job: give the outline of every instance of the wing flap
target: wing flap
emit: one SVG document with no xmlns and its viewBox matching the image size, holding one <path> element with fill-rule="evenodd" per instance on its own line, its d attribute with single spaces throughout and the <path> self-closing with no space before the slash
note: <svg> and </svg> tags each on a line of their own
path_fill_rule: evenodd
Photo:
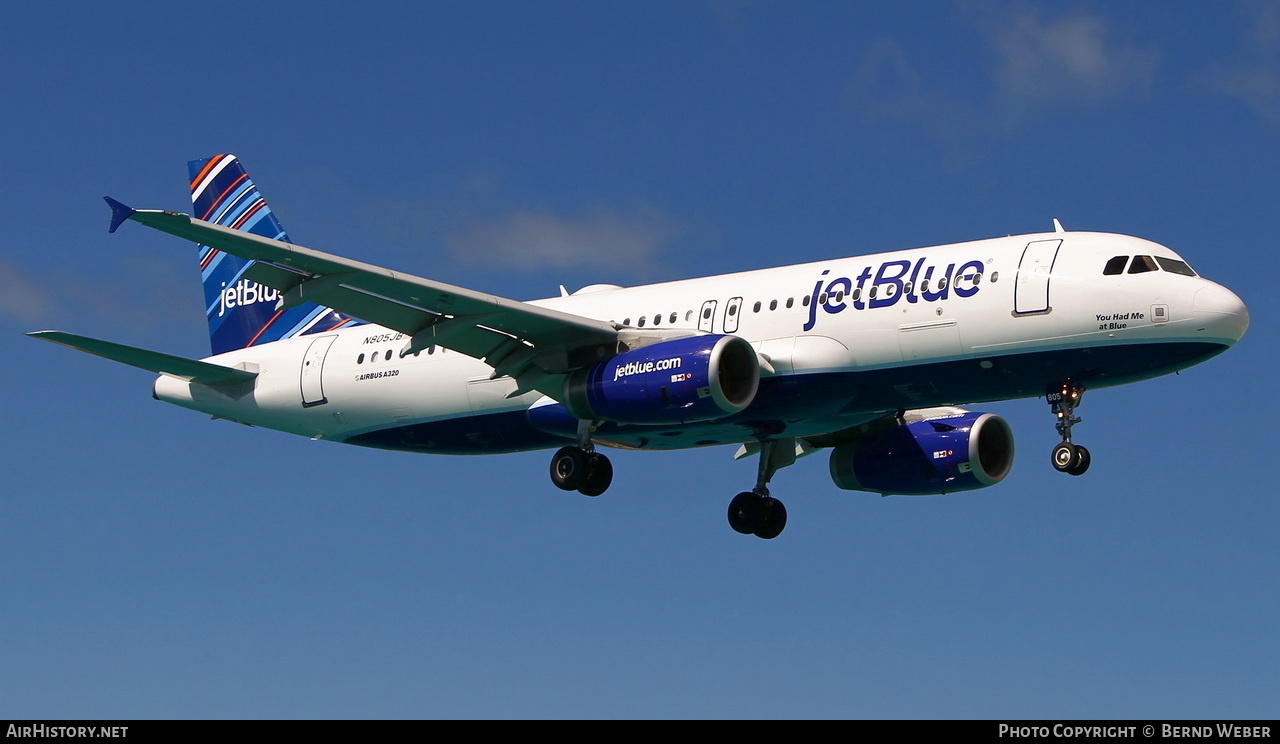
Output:
<svg viewBox="0 0 1280 744">
<path fill-rule="evenodd" d="M 240 384 L 251 381 L 257 377 L 257 373 L 209 363 L 58 331 L 39 331 L 26 334 L 32 337 L 48 341 L 149 371 L 203 384 L 216 386 Z"/>
</svg>

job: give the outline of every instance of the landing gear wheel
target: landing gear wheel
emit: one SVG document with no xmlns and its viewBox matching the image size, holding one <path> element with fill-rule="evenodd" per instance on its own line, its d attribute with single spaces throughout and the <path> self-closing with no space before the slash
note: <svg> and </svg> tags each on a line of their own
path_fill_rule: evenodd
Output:
<svg viewBox="0 0 1280 744">
<path fill-rule="evenodd" d="M 582 486 L 586 473 L 586 461 L 589 454 L 576 447 L 563 447 L 554 454 L 550 466 L 550 474 L 552 482 L 560 489 L 568 491 L 578 490 Z"/>
<path fill-rule="evenodd" d="M 765 500 L 768 506 L 768 514 L 761 525 L 754 533 L 758 537 L 764 539 L 772 539 L 778 536 L 783 530 L 786 524 L 787 517 L 786 510 L 782 502 L 767 496 Z"/>
<path fill-rule="evenodd" d="M 1084 446 L 1075 445 L 1077 456 L 1077 462 L 1075 466 L 1067 471 L 1070 475 L 1077 476 L 1084 474 L 1088 469 L 1091 463 L 1091 457 L 1089 452 Z"/>
<path fill-rule="evenodd" d="M 732 529 L 742 534 L 754 534 L 766 517 L 764 499 L 754 492 L 740 492 L 731 502 L 728 509 L 728 520 Z"/>
<path fill-rule="evenodd" d="M 781 501 L 768 496 L 761 495 L 754 492 L 741 492 L 731 501 L 728 511 L 728 520 L 732 529 L 741 534 L 753 534 L 763 539 L 773 539 L 783 531 L 787 519 L 786 510 Z"/>
<path fill-rule="evenodd" d="M 1051 454 L 1051 461 L 1054 468 L 1060 472 L 1070 473 L 1079 466 L 1081 458 L 1079 452 L 1080 448 L 1068 442 L 1062 442 L 1054 447 Z"/>
<path fill-rule="evenodd" d="M 591 497 L 595 497 L 604 493 L 612 482 L 613 470 L 610 460 L 604 455 L 593 452 L 585 455 L 585 473 L 577 490 L 584 495 Z"/>
</svg>

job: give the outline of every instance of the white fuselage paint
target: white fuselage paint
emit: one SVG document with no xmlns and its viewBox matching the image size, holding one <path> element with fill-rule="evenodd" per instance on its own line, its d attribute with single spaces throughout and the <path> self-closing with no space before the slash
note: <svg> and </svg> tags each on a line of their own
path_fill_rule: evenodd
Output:
<svg viewBox="0 0 1280 744">
<path fill-rule="evenodd" d="M 871 371 L 961 359 L 985 360 L 1032 352 L 1152 343 L 1201 342 L 1232 345 L 1247 327 L 1248 313 L 1234 294 L 1208 280 L 1161 271 L 1103 276 L 1103 265 L 1114 256 L 1148 255 L 1179 258 L 1172 250 L 1139 238 L 1102 233 L 1050 233 L 1002 238 L 833 260 L 628 288 L 604 289 L 531 302 L 581 316 L 650 328 L 734 333 L 750 341 L 779 375 Z M 207 362 L 259 371 L 252 390 L 239 397 L 163 375 L 154 387 L 156 398 L 225 418 L 316 438 L 337 439 L 397 425 L 527 409 L 543 396 L 533 391 L 508 399 L 517 386 L 510 378 L 489 379 L 493 369 L 480 360 L 439 348 L 400 358 L 405 336 L 378 326 L 362 325 L 324 334 L 302 336 L 211 357 Z M 833 410 L 811 433 L 840 424 Z M 322 365 L 318 380 L 306 365 Z M 1043 389 L 1027 389 L 1024 397 L 1041 395 Z M 866 419 L 849 411 L 849 423 Z M 1045 241 L 1062 241 L 1056 250 Z"/>
</svg>

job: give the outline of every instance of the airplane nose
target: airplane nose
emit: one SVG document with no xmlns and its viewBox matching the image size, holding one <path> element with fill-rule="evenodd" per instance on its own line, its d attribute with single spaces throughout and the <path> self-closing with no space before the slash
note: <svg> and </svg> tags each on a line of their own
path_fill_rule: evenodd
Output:
<svg viewBox="0 0 1280 744">
<path fill-rule="evenodd" d="M 1240 298 L 1228 289 L 1219 285 L 1207 282 L 1206 286 L 1197 291 L 1193 299 L 1193 310 L 1203 332 L 1224 340 L 1232 345 L 1243 336 L 1249 325 L 1250 318 L 1248 310 Z"/>
</svg>

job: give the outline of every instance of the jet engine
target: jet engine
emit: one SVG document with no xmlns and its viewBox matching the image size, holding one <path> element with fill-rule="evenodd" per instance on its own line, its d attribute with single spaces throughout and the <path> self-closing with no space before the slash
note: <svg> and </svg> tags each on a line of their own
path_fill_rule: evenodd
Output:
<svg viewBox="0 0 1280 744">
<path fill-rule="evenodd" d="M 998 483 L 1010 472 L 1014 455 L 1014 443 L 1011 430 L 1006 421 L 994 414 L 965 411 L 873 428 L 855 439 L 835 446 L 830 456 L 830 470 L 833 481 L 840 489 L 903 495 L 926 495 L 978 489 Z"/>
<path fill-rule="evenodd" d="M 565 383 L 563 400 L 569 413 L 578 419 L 605 420 L 629 424 L 667 424 L 713 420 L 741 411 L 753 401 L 759 384 L 760 366 L 756 351 L 741 337 L 725 335 L 701 335 L 662 341 L 621 353 L 604 362 L 573 372 Z"/>
</svg>

